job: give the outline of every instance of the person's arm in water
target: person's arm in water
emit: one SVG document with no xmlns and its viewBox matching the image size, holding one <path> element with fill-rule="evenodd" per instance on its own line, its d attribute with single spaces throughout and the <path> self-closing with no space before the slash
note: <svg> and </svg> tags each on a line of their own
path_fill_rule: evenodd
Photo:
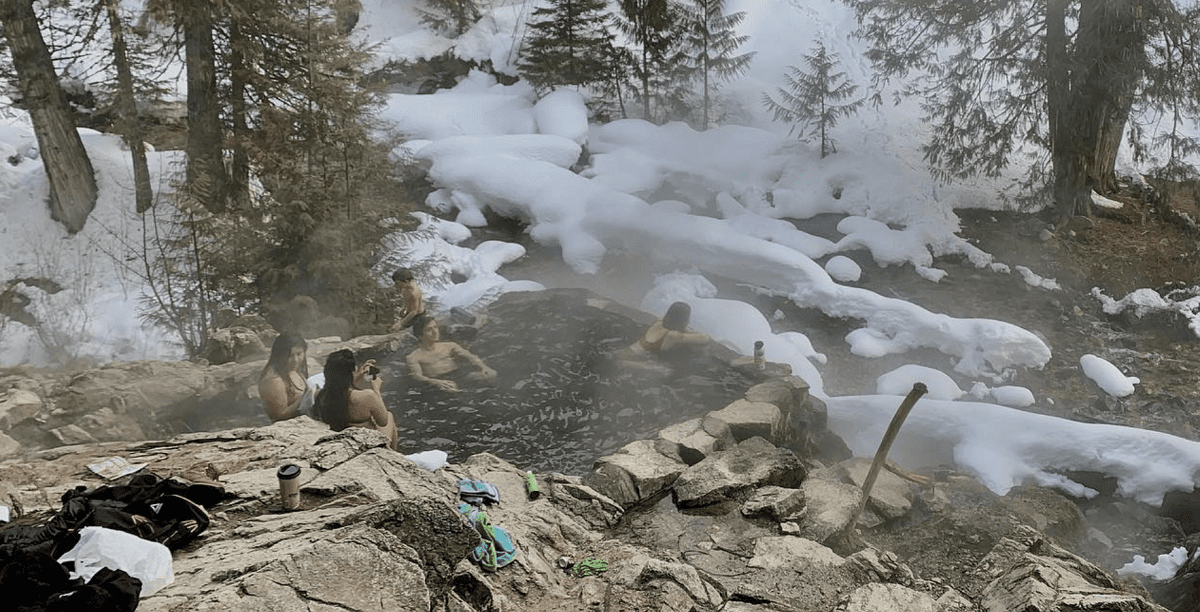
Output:
<svg viewBox="0 0 1200 612">
<path fill-rule="evenodd" d="M 683 345 L 703 345 L 711 339 L 703 333 L 690 331 L 678 331 L 668 330 L 666 333 L 662 343 L 662 348 L 666 349 L 674 346 Z"/>
<path fill-rule="evenodd" d="M 293 418 L 297 416 L 299 406 L 303 398 L 303 394 L 299 395 L 294 401 L 289 403 L 287 399 L 287 381 L 277 376 L 267 376 L 259 382 L 259 390 L 264 409 L 268 417 L 274 422 Z"/>
<path fill-rule="evenodd" d="M 480 374 L 488 379 L 494 379 L 497 374 L 495 370 L 486 365 L 481 358 L 468 351 L 456 343 L 451 343 L 451 355 L 461 357 L 478 368 Z"/>
<path fill-rule="evenodd" d="M 409 376 L 414 380 L 435 386 L 445 391 L 455 392 L 459 390 L 456 382 L 426 376 L 423 372 L 419 357 L 415 351 L 406 357 L 406 361 L 409 371 Z"/>
</svg>

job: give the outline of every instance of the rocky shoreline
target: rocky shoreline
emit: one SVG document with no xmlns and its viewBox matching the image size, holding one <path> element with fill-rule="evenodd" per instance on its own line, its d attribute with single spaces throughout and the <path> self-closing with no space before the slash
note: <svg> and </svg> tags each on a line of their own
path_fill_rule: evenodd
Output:
<svg viewBox="0 0 1200 612">
<path fill-rule="evenodd" d="M 0 501 L 28 524 L 58 511 L 64 491 L 110 484 L 85 466 L 115 456 L 164 477 L 209 472 L 224 486 L 225 497 L 210 509 L 211 528 L 174 555 L 174 582 L 140 602 L 139 610 L 399 610 L 416 612 L 717 610 L 729 612 L 774 611 L 1162 611 L 1140 582 L 1115 578 L 1091 553 L 1104 550 L 1104 534 L 1092 528 L 1079 504 L 1050 489 L 1019 486 L 1003 498 L 950 469 L 914 475 L 899 466 L 881 472 L 855 531 L 845 529 L 858 505 L 869 462 L 851 456 L 842 440 L 827 429 L 825 408 L 801 380 L 780 371 L 726 406 L 666 427 L 598 459 L 583 476 L 537 472 L 542 494 L 535 500 L 525 494 L 525 470 L 502 458 L 485 452 L 430 472 L 385 447 L 382 435 L 358 428 L 336 433 L 306 417 L 274 424 L 187 432 L 189 414 L 204 409 L 210 423 L 222 423 L 220 407 L 254 405 L 253 383 L 263 361 L 212 365 L 188 362 L 114 364 L 69 374 L 17 369 L 0 374 Z M 518 550 L 514 563 L 490 573 L 467 558 L 480 539 L 457 507 L 459 478 L 481 479 L 497 486 L 502 502 L 486 509 L 492 523 L 510 532 Z M 309 343 L 315 361 L 340 348 L 396 352 L 406 339 L 393 335 Z M 1198 610 L 1187 566 L 1176 579 L 1154 589 L 1154 596 L 1177 612 Z M 275 470 L 288 463 L 301 466 L 299 509 L 284 512 Z M 603 559 L 607 569 L 576 576 L 574 562 Z M 1167 519 L 1143 513 L 1145 524 Z M 1110 498 L 1112 507 L 1134 505 Z"/>
<path fill-rule="evenodd" d="M 139 610 L 385 610 L 467 612 L 589 610 L 836 610 L 840 612 L 883 610 L 1160 610 L 1135 583 L 1123 583 L 1058 543 L 1079 535 L 1080 512 L 1071 502 L 1053 504 L 1050 492 L 990 504 L 987 525 L 967 523 L 965 496 L 987 497 L 967 478 L 943 475 L 936 481 L 885 473 L 874 489 L 855 544 L 836 537 L 858 502 L 864 462 L 853 459 L 834 462 L 840 451 L 821 421 L 822 409 L 797 378 L 780 378 L 752 387 L 742 400 L 599 459 L 594 470 L 583 477 L 536 473 L 544 494 L 534 501 L 525 496 L 523 471 L 500 458 L 483 453 L 431 473 L 386 448 L 380 434 L 358 428 L 336 433 L 305 417 L 262 427 L 179 435 L 166 440 L 70 445 L 7 458 L 0 463 L 0 500 L 28 517 L 55 510 L 61 493 L 75 486 L 95 487 L 102 482 L 84 466 L 115 455 L 167 477 L 211 465 L 225 489 L 225 499 L 212 508 L 212 528 L 174 556 L 174 582 L 140 602 Z M 518 547 L 517 561 L 491 574 L 466 559 L 478 538 L 456 508 L 458 478 L 477 478 L 497 485 L 502 501 L 488 510 L 492 523 L 509 531 Z M 966 542 L 972 552 L 951 560 L 940 574 L 870 542 L 891 526 L 946 522 L 947 550 Z M 287 462 L 302 466 L 299 510 L 283 512 L 275 470 Z M 559 558 L 605 560 L 608 571 L 580 578 L 559 568 Z M 968 509 L 980 512 L 978 499 Z"/>
</svg>

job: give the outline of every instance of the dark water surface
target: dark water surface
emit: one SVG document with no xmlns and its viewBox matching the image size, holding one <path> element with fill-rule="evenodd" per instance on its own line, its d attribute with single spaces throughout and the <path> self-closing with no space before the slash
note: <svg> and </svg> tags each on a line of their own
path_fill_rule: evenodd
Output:
<svg viewBox="0 0 1200 612">
<path fill-rule="evenodd" d="M 391 355 L 373 355 L 388 375 L 383 390 L 386 403 L 396 416 L 400 431 L 400 450 L 407 454 L 436 448 L 448 452 L 453 463 L 479 452 L 491 452 L 525 469 L 581 474 L 589 470 L 594 460 L 632 441 L 653 436 L 659 429 L 720 408 L 741 397 L 755 381 L 726 365 L 729 354 L 716 345 L 678 364 L 649 363 L 632 365 L 616 361 L 614 355 L 639 338 L 647 323 L 632 319 L 623 308 L 585 290 L 561 289 L 539 292 L 506 294 L 488 308 L 486 322 L 476 329 L 443 321 L 443 338 L 458 342 L 499 372 L 495 386 L 467 388 L 460 393 L 446 393 L 418 383 L 408 384 L 404 356 L 416 343 L 410 336 L 405 348 Z"/>
</svg>

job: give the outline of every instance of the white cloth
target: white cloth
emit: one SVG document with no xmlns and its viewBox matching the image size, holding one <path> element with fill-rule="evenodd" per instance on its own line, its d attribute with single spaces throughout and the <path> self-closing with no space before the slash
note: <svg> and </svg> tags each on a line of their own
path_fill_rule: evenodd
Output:
<svg viewBox="0 0 1200 612">
<path fill-rule="evenodd" d="M 59 558 L 59 563 L 74 562 L 75 569 L 70 578 L 82 578 L 88 582 L 101 568 L 118 569 L 140 580 L 142 584 L 140 595 L 144 598 L 174 581 L 171 551 L 164 545 L 146 540 L 128 533 L 101 527 L 88 526 L 80 530 L 80 539 L 76 546 Z"/>
</svg>

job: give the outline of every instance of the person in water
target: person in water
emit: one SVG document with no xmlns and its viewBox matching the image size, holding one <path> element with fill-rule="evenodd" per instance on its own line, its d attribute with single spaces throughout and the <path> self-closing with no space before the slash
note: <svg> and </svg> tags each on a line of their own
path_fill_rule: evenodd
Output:
<svg viewBox="0 0 1200 612">
<path fill-rule="evenodd" d="M 690 305 L 684 302 L 674 302 L 668 309 L 662 318 L 654 322 L 637 342 L 623 352 L 622 358 L 633 359 L 643 358 L 649 355 L 667 355 L 679 353 L 682 348 L 704 346 L 710 339 L 707 335 L 688 330 L 691 311 Z"/>
<path fill-rule="evenodd" d="M 458 383 L 445 377 L 453 374 L 457 378 L 461 378 L 459 370 L 459 360 L 466 361 L 477 369 L 465 376 L 466 380 L 477 382 L 493 382 L 498 374 L 478 357 L 465 349 L 455 342 L 447 341 L 440 341 L 440 331 L 436 320 L 428 315 L 416 317 L 411 329 L 413 335 L 417 337 L 419 344 L 406 358 L 410 378 L 436 387 L 444 391 L 455 392 L 460 390 Z"/>
<path fill-rule="evenodd" d="M 280 335 L 274 340 L 269 357 L 260 375 L 258 387 L 263 407 L 267 415 L 273 422 L 293 418 L 307 413 L 312 404 L 313 396 L 307 385 L 308 372 L 307 355 L 307 343 L 299 333 L 287 332 Z"/>
<path fill-rule="evenodd" d="M 396 309 L 396 320 L 390 329 L 393 334 L 411 326 L 416 317 L 426 314 L 426 310 L 423 300 L 423 292 L 416 282 L 410 269 L 402 266 L 392 273 L 392 279 L 398 294 L 399 303 Z"/>
<path fill-rule="evenodd" d="M 341 431 L 349 427 L 362 427 L 378 431 L 387 439 L 389 449 L 396 450 L 398 434 L 395 418 L 385 406 L 381 392 L 382 382 L 378 375 L 379 371 L 373 359 L 357 364 L 354 353 L 347 348 L 332 353 L 327 357 L 324 368 L 325 385 L 317 394 L 314 408 L 319 419 L 328 424 L 333 431 Z"/>
</svg>

